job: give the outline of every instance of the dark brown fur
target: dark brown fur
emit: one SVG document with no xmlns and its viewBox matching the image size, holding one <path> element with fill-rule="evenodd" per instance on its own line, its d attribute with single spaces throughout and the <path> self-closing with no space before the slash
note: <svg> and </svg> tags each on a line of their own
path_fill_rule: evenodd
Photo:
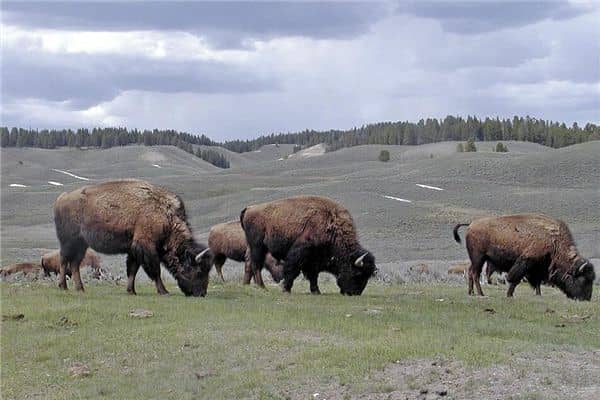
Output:
<svg viewBox="0 0 600 400">
<path fill-rule="evenodd" d="M 40 264 L 32 263 L 16 263 L 18 264 L 13 264 L 3 268 L 0 271 L 0 276 L 4 277 L 10 275 L 15 274 L 20 272 L 26 274 L 37 274 L 43 270 Z"/>
<path fill-rule="evenodd" d="M 252 268 L 255 273 L 262 268 L 266 254 L 270 252 L 276 259 L 283 261 L 283 290 L 289 293 L 296 277 L 302 272 L 309 281 L 311 293 L 320 293 L 317 283 L 319 273 L 325 271 L 332 273 L 336 278 L 342 294 L 355 295 L 361 294 L 370 278 L 376 270 L 374 256 L 359 245 L 353 220 L 349 212 L 331 199 L 314 196 L 298 196 L 248 207 L 242 211 L 240 218 L 248 243 Z"/>
<path fill-rule="evenodd" d="M 500 217 L 481 218 L 469 224 L 457 224 L 454 229 L 454 238 L 459 243 L 458 229 L 462 226 L 469 226 L 466 233 L 466 245 L 471 261 L 468 275 L 469 281 L 469 294 L 473 294 L 474 283 L 479 295 L 483 295 L 479 281 L 483 264 L 487 261 L 491 270 L 508 272 L 507 279 L 510 284 L 507 295 L 512 296 L 516 286 L 525 276 L 539 294 L 539 285 L 543 282 L 548 282 L 557 286 L 570 298 L 587 300 L 591 298 L 593 282 L 595 278 L 593 266 L 578 253 L 570 231 L 564 222 L 540 214 L 525 214 Z"/>
<path fill-rule="evenodd" d="M 87 186 L 59 196 L 54 205 L 54 216 L 57 235 L 61 246 L 60 252 L 62 257 L 59 275 L 59 287 L 67 289 L 65 274 L 70 267 L 77 290 L 83 290 L 79 272 L 79 265 L 88 247 L 105 254 L 127 254 L 128 293 L 135 294 L 135 275 L 141 265 L 155 284 L 159 294 L 168 294 L 160 277 L 160 263 L 162 262 L 176 280 L 185 295 L 205 296 L 207 287 L 212 255 L 209 251 L 203 252 L 207 247 L 196 242 L 188 224 L 184 204 L 178 196 L 165 189 L 140 180 L 121 180 Z"/>
<path fill-rule="evenodd" d="M 216 270 L 222 281 L 224 281 L 222 270 L 223 265 L 228 258 L 238 262 L 245 262 L 244 284 L 249 284 L 252 277 L 249 256 L 248 248 L 244 232 L 239 221 L 231 221 L 213 226 L 209 233 L 208 244 L 214 255 L 214 265 Z M 265 261 L 265 266 L 270 273 L 275 282 L 279 282 L 282 277 L 282 268 L 270 254 L 267 254 Z M 262 283 L 262 276 L 260 281 Z"/>
<path fill-rule="evenodd" d="M 60 255 L 60 250 L 55 250 L 45 254 L 41 258 L 41 266 L 48 277 L 52 273 L 58 275 L 60 272 L 60 266 L 61 262 Z M 101 268 L 100 257 L 91 249 L 87 249 L 84 257 L 80 264 L 80 268 L 88 266 L 92 269 L 95 276 L 99 277 Z M 71 271 L 67 269 L 66 274 L 71 277 Z"/>
</svg>

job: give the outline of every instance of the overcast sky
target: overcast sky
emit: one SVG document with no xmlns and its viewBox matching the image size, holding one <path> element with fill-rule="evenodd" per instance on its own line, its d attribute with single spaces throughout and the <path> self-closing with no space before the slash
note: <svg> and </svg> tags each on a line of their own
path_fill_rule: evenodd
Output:
<svg viewBox="0 0 600 400">
<path fill-rule="evenodd" d="M 600 122 L 600 3 L 547 1 L 529 2 L 436 2 L 312 3 L 86 2 L 8 2 L 1 2 L 2 91 L 1 108 L 2 125 L 41 128 L 107 126 L 125 126 L 133 128 L 169 128 L 205 134 L 216 140 L 256 137 L 263 134 L 311 129 L 349 128 L 371 122 L 408 120 L 451 115 L 501 116 L 526 115 L 567 122 Z"/>
</svg>

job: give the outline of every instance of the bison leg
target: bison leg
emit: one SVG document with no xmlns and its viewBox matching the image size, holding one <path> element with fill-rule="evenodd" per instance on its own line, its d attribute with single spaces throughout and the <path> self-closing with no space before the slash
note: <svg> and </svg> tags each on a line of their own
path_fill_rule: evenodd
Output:
<svg viewBox="0 0 600 400">
<path fill-rule="evenodd" d="M 252 272 L 252 268 L 251 263 L 248 259 L 247 261 L 246 259 L 244 269 L 243 284 L 247 285 L 250 284 L 253 275 Z"/>
<path fill-rule="evenodd" d="M 313 294 L 321 294 L 321 293 L 318 286 L 318 273 L 312 273 L 312 272 L 306 275 L 306 276 L 309 281 L 310 285 L 310 292 Z"/>
<path fill-rule="evenodd" d="M 267 252 L 266 248 L 262 246 L 255 246 L 251 248 L 250 255 L 250 259 L 252 272 L 254 276 L 255 282 L 259 286 L 264 288 L 264 283 L 262 279 L 261 271 L 264 265 Z"/>
<path fill-rule="evenodd" d="M 289 293 L 293 285 L 294 281 L 299 275 L 301 272 L 301 266 L 304 261 L 306 253 L 306 246 L 296 246 L 291 249 L 288 253 L 284 261 L 283 266 L 283 291 Z"/>
<path fill-rule="evenodd" d="M 507 297 L 513 297 L 514 291 L 516 287 L 521 281 L 525 276 L 530 265 L 530 261 L 525 258 L 519 257 L 515 263 L 511 268 L 507 275 L 507 280 L 510 284 L 507 293 Z"/>
<path fill-rule="evenodd" d="M 214 266 L 222 282 L 225 282 L 222 271 L 222 268 L 226 260 L 225 256 L 221 254 L 219 254 L 214 256 Z"/>
<path fill-rule="evenodd" d="M 75 285 L 75 289 L 79 291 L 84 291 L 84 289 L 80 274 L 80 265 L 79 263 L 81 260 L 77 263 L 73 262 L 70 264 L 71 268 L 72 278 Z"/>
<path fill-rule="evenodd" d="M 128 278 L 127 291 L 129 294 L 136 295 L 135 286 L 135 281 L 136 275 L 139 269 L 139 265 L 136 261 L 134 256 L 132 254 L 128 254 L 126 261 L 127 273 Z"/>
<path fill-rule="evenodd" d="M 141 264 L 148 277 L 155 282 L 156 289 L 159 295 L 164 295 L 168 293 L 161 279 L 160 260 L 157 253 L 153 247 L 149 246 L 144 246 L 138 243 L 133 245 L 133 250 L 137 263 Z"/>
<path fill-rule="evenodd" d="M 59 287 L 66 290 L 67 289 L 66 274 L 70 271 L 76 290 L 80 291 L 84 291 L 84 289 L 80 274 L 80 265 L 85 255 L 87 248 L 87 243 L 78 241 L 74 244 L 65 248 L 61 248 L 61 263 L 59 271 Z"/>
<path fill-rule="evenodd" d="M 473 285 L 475 285 L 477 292 L 479 296 L 484 296 L 482 289 L 481 290 L 480 278 L 482 270 L 485 260 L 483 257 L 471 257 L 471 265 L 468 272 L 468 294 L 473 296 L 474 292 L 473 289 Z"/>
<path fill-rule="evenodd" d="M 535 288 L 535 294 L 539 296 L 541 296 L 541 289 L 540 285 L 537 285 Z"/>
<path fill-rule="evenodd" d="M 261 269 L 254 271 L 254 280 L 257 285 L 262 288 L 265 288 L 265 285 L 262 276 Z"/>
<path fill-rule="evenodd" d="M 492 276 L 495 271 L 495 267 L 494 266 L 489 259 L 488 261 L 487 259 L 486 268 L 486 276 L 488 285 L 492 285 L 493 284 L 492 280 Z"/>
<path fill-rule="evenodd" d="M 299 276 L 300 272 L 300 268 L 294 266 L 290 266 L 286 263 L 283 273 L 283 291 L 289 293 L 290 293 L 295 279 Z"/>
<path fill-rule="evenodd" d="M 155 264 L 149 265 L 144 264 L 143 266 L 144 270 L 149 277 L 155 282 L 155 286 L 158 294 L 165 295 L 169 293 L 165 287 L 162 281 L 161 277 L 160 262 Z"/>
<path fill-rule="evenodd" d="M 58 284 L 60 289 L 67 290 L 68 288 L 66 278 L 67 261 L 61 261 L 59 269 L 59 276 L 58 280 L 59 282 Z"/>
</svg>

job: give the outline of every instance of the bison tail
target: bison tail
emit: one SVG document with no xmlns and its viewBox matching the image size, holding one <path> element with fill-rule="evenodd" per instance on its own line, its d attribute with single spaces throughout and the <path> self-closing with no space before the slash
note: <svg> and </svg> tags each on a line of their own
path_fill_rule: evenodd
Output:
<svg viewBox="0 0 600 400">
<path fill-rule="evenodd" d="M 453 231 L 454 239 L 457 243 L 461 243 L 461 241 L 460 237 L 458 233 L 458 229 L 463 226 L 468 226 L 471 224 L 469 223 L 464 223 L 462 224 L 458 224 L 454 227 Z"/>
<path fill-rule="evenodd" d="M 243 228 L 244 228 L 244 224 L 243 222 L 244 218 L 247 208 L 246 206 L 241 212 L 240 215 L 240 223 L 242 227 Z"/>
</svg>

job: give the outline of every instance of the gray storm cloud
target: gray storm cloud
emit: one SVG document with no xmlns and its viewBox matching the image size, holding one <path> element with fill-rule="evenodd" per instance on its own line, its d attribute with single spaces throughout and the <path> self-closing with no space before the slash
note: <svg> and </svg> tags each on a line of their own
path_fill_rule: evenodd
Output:
<svg viewBox="0 0 600 400">
<path fill-rule="evenodd" d="M 414 120 L 451 114 L 508 117 L 517 114 L 569 122 L 598 122 L 600 91 L 598 7 L 564 2 L 464 2 L 408 2 L 392 3 L 200 3 L 196 2 L 136 3 L 56 3 L 2 2 L 2 119 L 4 125 L 41 127 L 71 127 L 115 124 L 141 128 L 170 128 L 205 133 L 216 139 L 246 138 L 268 133 L 313 129 L 345 128 L 383 120 Z"/>
</svg>

